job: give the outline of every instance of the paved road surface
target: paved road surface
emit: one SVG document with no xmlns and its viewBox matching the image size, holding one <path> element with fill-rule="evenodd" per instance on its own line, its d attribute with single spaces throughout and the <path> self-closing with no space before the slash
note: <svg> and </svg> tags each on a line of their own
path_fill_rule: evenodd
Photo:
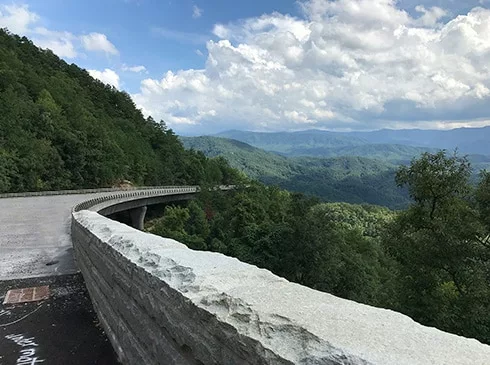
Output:
<svg viewBox="0 0 490 365">
<path fill-rule="evenodd" d="M 10 198 L 0 198 L 0 280 L 69 274 L 77 272 L 73 259 L 72 248 L 70 234 L 71 210 L 73 206 L 82 201 L 96 197 L 114 194 L 114 192 L 104 193 L 59 195 Z"/>
<path fill-rule="evenodd" d="M 117 365 L 116 356 L 96 317 L 91 304 L 81 274 L 50 277 L 6 281 L 0 282 L 0 365 L 33 364 L 46 365 L 50 364 L 89 365 Z M 51 292 L 50 298 L 42 302 L 11 305 L 1 305 L 8 289 L 21 288 L 42 285 L 49 285 Z M 32 361 L 36 358 L 36 362 L 21 362 L 18 360 L 27 360 Z"/>
</svg>

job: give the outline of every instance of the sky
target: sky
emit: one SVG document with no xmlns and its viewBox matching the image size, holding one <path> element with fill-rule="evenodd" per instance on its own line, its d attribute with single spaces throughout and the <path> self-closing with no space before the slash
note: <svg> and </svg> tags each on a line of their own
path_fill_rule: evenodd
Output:
<svg viewBox="0 0 490 365">
<path fill-rule="evenodd" d="M 324 129 L 338 131 L 412 128 L 444 129 L 490 125 L 490 0 L 254 0 L 240 1 L 218 0 L 0 0 L 0 27 L 28 37 L 41 48 L 48 48 L 66 61 L 87 69 L 92 76 L 129 93 L 145 115 L 164 122 L 178 133 L 190 135 L 213 133 L 230 129 L 273 131 Z"/>
</svg>

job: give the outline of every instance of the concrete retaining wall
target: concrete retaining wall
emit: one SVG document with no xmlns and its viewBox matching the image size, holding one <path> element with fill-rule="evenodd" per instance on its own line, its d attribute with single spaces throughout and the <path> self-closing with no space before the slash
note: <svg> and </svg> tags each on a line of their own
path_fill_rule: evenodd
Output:
<svg viewBox="0 0 490 365">
<path fill-rule="evenodd" d="M 77 262 L 83 274 L 93 302 L 102 323 L 123 363 L 128 364 L 290 364 L 365 365 L 372 364 L 395 365 L 441 364 L 490 365 L 490 347 L 473 340 L 460 337 L 418 324 L 409 318 L 396 312 L 370 307 L 291 283 L 267 271 L 217 253 L 195 251 L 178 242 L 138 231 L 120 223 L 112 221 L 94 212 L 86 211 L 73 212 L 72 237 Z"/>
</svg>

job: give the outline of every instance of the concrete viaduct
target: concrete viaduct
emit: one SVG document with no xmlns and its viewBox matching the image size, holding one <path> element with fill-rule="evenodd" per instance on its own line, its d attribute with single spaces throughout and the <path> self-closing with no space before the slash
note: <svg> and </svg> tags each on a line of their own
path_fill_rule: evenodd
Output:
<svg viewBox="0 0 490 365">
<path fill-rule="evenodd" d="M 81 271 L 100 320 L 120 360 L 125 364 L 252 364 L 399 365 L 438 364 L 490 365 L 490 347 L 479 342 L 420 325 L 402 314 L 353 302 L 289 282 L 267 271 L 218 253 L 191 250 L 181 243 L 140 231 L 147 205 L 193 199 L 200 189 L 195 186 L 180 187 L 157 187 L 123 191 L 108 190 L 0 195 L 0 280 L 16 277 L 43 276 Z M 123 211 L 129 211 L 133 227 L 111 220 L 106 216 Z"/>
<path fill-rule="evenodd" d="M 0 194 L 0 280 L 67 274 L 73 273 L 78 271 L 73 258 L 73 252 L 71 236 L 71 214 L 74 207 L 96 209 L 100 209 L 101 214 L 108 215 L 123 211 L 129 211 L 135 228 L 141 229 L 145 214 L 147 205 L 190 199 L 197 191 L 199 187 L 170 187 L 150 187 L 123 190 L 119 189 L 96 189 Z"/>
</svg>

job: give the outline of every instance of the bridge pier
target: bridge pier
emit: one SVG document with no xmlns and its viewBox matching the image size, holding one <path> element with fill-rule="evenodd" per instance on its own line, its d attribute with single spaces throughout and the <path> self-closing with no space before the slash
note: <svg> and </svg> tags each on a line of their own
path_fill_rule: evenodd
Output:
<svg viewBox="0 0 490 365">
<path fill-rule="evenodd" d="M 142 231 L 144 230 L 144 221 L 147 210 L 147 206 L 144 206 L 136 208 L 130 210 L 129 212 L 131 221 L 131 225 L 132 227 Z"/>
</svg>

